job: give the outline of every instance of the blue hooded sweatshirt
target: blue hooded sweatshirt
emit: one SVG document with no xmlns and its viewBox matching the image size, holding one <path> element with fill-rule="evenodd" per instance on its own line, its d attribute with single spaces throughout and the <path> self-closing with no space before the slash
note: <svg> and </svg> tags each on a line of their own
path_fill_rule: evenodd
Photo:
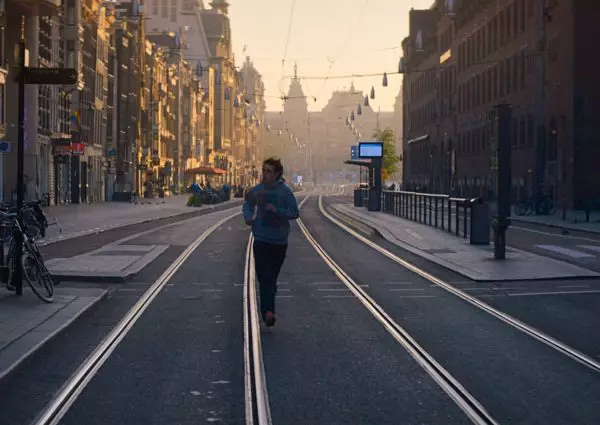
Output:
<svg viewBox="0 0 600 425">
<path fill-rule="evenodd" d="M 268 187 L 263 184 L 259 184 L 248 193 L 242 209 L 245 220 L 251 220 L 256 207 L 258 210 L 256 219 L 252 225 L 252 231 L 256 240 L 268 243 L 283 245 L 287 244 L 290 231 L 290 226 L 289 221 L 299 218 L 299 211 L 296 198 L 291 189 L 285 184 L 283 180 L 279 180 L 273 187 Z M 276 207 L 276 212 L 266 211 L 266 204 L 272 204 Z"/>
</svg>

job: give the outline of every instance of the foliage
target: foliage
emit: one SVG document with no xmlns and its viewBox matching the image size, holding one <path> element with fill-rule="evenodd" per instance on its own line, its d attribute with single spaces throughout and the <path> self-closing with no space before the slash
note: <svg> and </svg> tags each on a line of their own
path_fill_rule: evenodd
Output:
<svg viewBox="0 0 600 425">
<path fill-rule="evenodd" d="M 383 143 L 383 152 L 382 179 L 384 182 L 397 171 L 397 165 L 402 159 L 396 152 L 395 135 L 393 130 L 389 127 L 383 130 L 376 130 L 373 136 L 377 140 Z"/>
<path fill-rule="evenodd" d="M 188 198 L 187 205 L 187 206 L 196 207 L 200 207 L 202 204 L 201 198 L 200 198 L 199 194 L 193 194 Z"/>
</svg>

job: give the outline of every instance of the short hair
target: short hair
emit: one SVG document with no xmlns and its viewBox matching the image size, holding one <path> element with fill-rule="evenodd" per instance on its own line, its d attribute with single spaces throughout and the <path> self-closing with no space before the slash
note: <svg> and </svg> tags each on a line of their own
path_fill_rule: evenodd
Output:
<svg viewBox="0 0 600 425">
<path fill-rule="evenodd" d="M 283 174 L 284 169 L 282 163 L 280 159 L 276 157 L 269 157 L 263 161 L 263 166 L 266 165 L 272 166 L 278 178 L 281 178 Z"/>
</svg>

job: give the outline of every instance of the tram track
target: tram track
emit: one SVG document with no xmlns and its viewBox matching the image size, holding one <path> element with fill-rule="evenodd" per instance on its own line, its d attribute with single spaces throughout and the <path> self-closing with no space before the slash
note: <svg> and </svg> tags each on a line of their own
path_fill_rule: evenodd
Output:
<svg viewBox="0 0 600 425">
<path fill-rule="evenodd" d="M 480 310 L 500 320 L 506 324 L 531 337 L 541 342 L 547 346 L 587 367 L 595 372 L 600 374 L 600 363 L 591 357 L 516 318 L 497 309 L 451 284 L 439 278 L 384 248 L 340 221 L 323 207 L 323 195 L 318 197 L 318 207 L 321 214 L 338 227 L 350 235 L 407 270 L 457 297 Z"/>
<path fill-rule="evenodd" d="M 326 251 L 316 240 L 300 218 L 297 222 L 302 233 L 313 248 L 330 269 L 364 306 L 371 314 L 410 355 L 437 384 L 456 404 L 474 424 L 483 425 L 497 425 L 498 423 L 477 400 L 473 395 L 472 395 L 445 369 L 402 327 L 355 281 L 343 269 Z"/>
<path fill-rule="evenodd" d="M 31 425 L 57 425 L 63 417 L 114 351 L 158 295 L 192 254 L 212 233 L 229 220 L 240 214 L 239 210 L 221 219 L 206 230 L 189 245 L 153 283 L 121 320 L 83 362 L 64 384 L 42 411 L 41 411 Z"/>
</svg>

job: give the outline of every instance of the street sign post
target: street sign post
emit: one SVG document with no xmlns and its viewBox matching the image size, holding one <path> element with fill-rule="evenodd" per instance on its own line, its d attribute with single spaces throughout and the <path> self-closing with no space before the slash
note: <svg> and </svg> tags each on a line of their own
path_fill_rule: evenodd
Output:
<svg viewBox="0 0 600 425">
<path fill-rule="evenodd" d="M 67 85 L 76 84 L 78 75 L 76 69 L 66 68 L 34 68 L 26 66 L 26 49 L 25 40 L 23 34 L 18 44 L 18 71 L 16 77 L 18 84 L 18 113 L 17 146 L 17 211 L 19 215 L 18 219 L 21 220 L 20 216 L 25 194 L 24 181 L 24 136 L 25 114 L 25 84 L 32 84 L 59 85 Z M 16 256 L 14 264 L 15 269 L 12 275 L 12 284 L 17 295 L 21 296 L 23 291 L 22 280 L 22 269 L 21 260 L 22 256 L 23 236 L 20 232 L 16 232 Z"/>
<path fill-rule="evenodd" d="M 383 187 L 382 182 L 383 147 L 383 143 L 379 141 L 371 141 L 367 142 L 359 142 L 359 157 L 362 159 L 371 159 L 371 165 L 368 172 L 372 173 L 372 178 L 369 178 L 369 197 L 367 207 L 369 211 L 381 211 L 381 200 Z"/>
<path fill-rule="evenodd" d="M 72 85 L 77 83 L 78 75 L 77 70 L 70 68 L 44 68 L 24 67 L 24 74 L 25 84 L 34 84 L 57 85 Z"/>
</svg>

